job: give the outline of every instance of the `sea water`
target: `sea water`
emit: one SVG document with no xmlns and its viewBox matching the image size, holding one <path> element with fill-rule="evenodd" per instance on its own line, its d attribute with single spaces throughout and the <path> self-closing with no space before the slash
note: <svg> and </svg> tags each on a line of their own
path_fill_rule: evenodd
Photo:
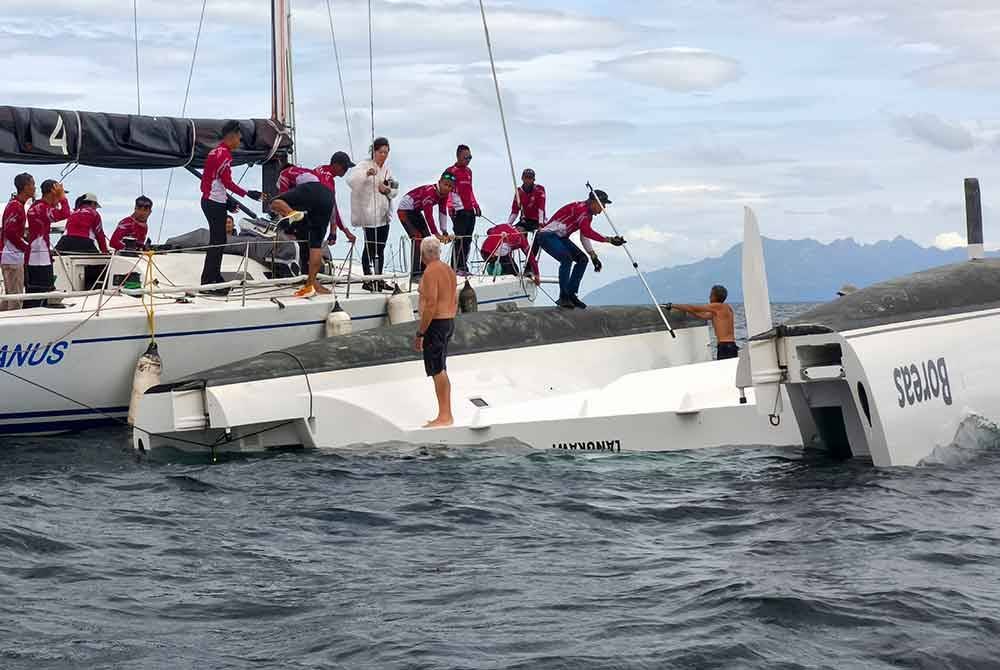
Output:
<svg viewBox="0 0 1000 670">
<path fill-rule="evenodd" d="M 300 452 L 211 463 L 136 461 L 120 428 L 52 438 L 4 439 L 0 451 L 0 668 L 983 668 L 1000 667 L 1000 456 L 995 428 L 971 424 L 933 466 L 876 470 L 867 465 L 781 449 L 723 449 L 661 454 L 586 454 L 535 452 L 511 442 L 473 449 L 386 445 L 365 453 L 335 455 Z"/>
</svg>

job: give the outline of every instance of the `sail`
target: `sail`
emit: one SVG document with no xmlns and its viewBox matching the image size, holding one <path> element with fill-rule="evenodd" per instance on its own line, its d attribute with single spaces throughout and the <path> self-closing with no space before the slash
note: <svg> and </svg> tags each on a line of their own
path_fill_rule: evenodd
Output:
<svg viewBox="0 0 1000 670">
<path fill-rule="evenodd" d="M 218 144 L 224 120 L 175 118 L 6 106 L 0 106 L 0 162 L 37 165 L 71 163 L 98 167 L 124 169 L 153 169 L 189 166 L 202 167 L 207 154 Z M 292 144 L 290 132 L 270 119 L 239 120 L 243 136 L 241 146 L 233 152 L 234 165 L 262 162 L 291 150 Z"/>
</svg>

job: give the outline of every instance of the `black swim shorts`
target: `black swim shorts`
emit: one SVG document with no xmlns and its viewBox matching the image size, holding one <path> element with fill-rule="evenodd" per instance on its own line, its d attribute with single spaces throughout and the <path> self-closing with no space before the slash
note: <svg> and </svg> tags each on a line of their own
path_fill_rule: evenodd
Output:
<svg viewBox="0 0 1000 670">
<path fill-rule="evenodd" d="M 428 377 L 432 377 L 447 369 L 446 362 L 449 342 L 454 332 L 454 319 L 436 319 L 431 322 L 424 335 L 423 342 L 423 354 L 425 370 Z"/>
<path fill-rule="evenodd" d="M 739 347 L 733 342 L 720 342 L 717 346 L 717 360 L 722 360 L 734 358 L 738 358 L 739 354 Z"/>
</svg>

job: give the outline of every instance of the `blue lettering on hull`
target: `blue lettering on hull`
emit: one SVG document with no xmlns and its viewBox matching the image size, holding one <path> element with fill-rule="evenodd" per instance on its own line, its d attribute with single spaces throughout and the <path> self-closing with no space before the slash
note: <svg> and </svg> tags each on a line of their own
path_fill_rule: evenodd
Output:
<svg viewBox="0 0 1000 670">
<path fill-rule="evenodd" d="M 70 345 L 68 341 L 55 342 L 43 342 L 0 344 L 0 368 L 4 369 L 59 365 L 64 360 Z"/>
</svg>

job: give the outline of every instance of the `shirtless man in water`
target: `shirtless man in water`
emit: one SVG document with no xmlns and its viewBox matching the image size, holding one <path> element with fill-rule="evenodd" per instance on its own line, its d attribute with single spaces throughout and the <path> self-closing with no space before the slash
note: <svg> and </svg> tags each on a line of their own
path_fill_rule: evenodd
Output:
<svg viewBox="0 0 1000 670">
<path fill-rule="evenodd" d="M 668 309 L 674 309 L 691 314 L 698 318 L 712 321 L 717 341 L 717 359 L 721 360 L 738 357 L 739 349 L 735 343 L 734 324 L 734 313 L 732 309 L 725 301 L 729 295 L 727 289 L 721 285 L 716 285 L 711 288 L 709 304 L 699 305 L 693 305 L 670 303 L 666 305 Z"/>
</svg>

